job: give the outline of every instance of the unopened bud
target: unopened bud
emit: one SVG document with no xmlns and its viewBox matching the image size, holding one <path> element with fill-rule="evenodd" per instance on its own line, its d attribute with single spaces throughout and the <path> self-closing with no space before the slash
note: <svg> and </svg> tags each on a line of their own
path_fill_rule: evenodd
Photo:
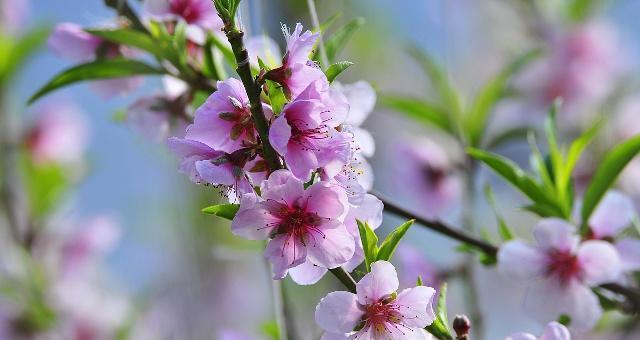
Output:
<svg viewBox="0 0 640 340">
<path fill-rule="evenodd" d="M 453 320 L 453 328 L 456 334 L 458 340 L 464 340 L 468 339 L 469 332 L 471 328 L 471 323 L 468 317 L 464 315 L 456 315 Z"/>
</svg>

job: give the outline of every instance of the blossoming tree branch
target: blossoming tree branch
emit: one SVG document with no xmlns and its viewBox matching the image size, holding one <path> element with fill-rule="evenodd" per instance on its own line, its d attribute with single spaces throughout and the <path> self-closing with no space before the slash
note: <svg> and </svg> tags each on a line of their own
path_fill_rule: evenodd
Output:
<svg viewBox="0 0 640 340">
<path fill-rule="evenodd" d="M 514 78 L 542 58 L 538 48 L 517 56 L 482 87 L 470 104 L 465 102 L 442 68 L 426 53 L 414 49 L 410 51 L 432 83 L 438 104 L 400 94 L 382 94 L 381 104 L 427 125 L 454 140 L 466 154 L 457 165 L 438 145 L 428 142 L 404 152 L 406 164 L 399 164 L 416 186 L 426 183 L 421 197 L 432 206 L 444 206 L 449 195 L 464 186 L 469 200 L 475 200 L 479 170 L 487 168 L 525 197 L 527 210 L 538 219 L 528 235 L 515 235 L 494 200 L 489 184 L 484 193 L 496 216 L 500 238 L 482 233 L 474 223 L 473 202 L 463 206 L 465 219 L 450 224 L 436 214 L 418 213 L 373 191 L 372 167 L 368 162 L 375 149 L 374 137 L 360 126 L 375 106 L 376 92 L 366 80 L 344 85 L 336 80 L 354 63 L 334 60 L 352 32 L 362 23 L 356 19 L 330 35 L 326 31 L 334 22 L 319 23 L 313 0 L 308 2 L 316 27 L 282 24 L 286 50 L 281 56 L 277 43 L 267 36 L 246 36 L 239 13 L 240 0 L 145 0 L 141 16 L 125 0 L 103 2 L 117 13 L 119 19 L 107 27 L 84 28 L 70 22 L 57 25 L 47 41 L 51 51 L 78 64 L 50 80 L 30 98 L 32 103 L 53 91 L 78 82 L 87 82 L 103 97 L 117 96 L 139 87 L 145 76 L 162 76 L 164 92 L 139 99 L 128 108 L 127 119 L 145 136 L 164 143 L 179 160 L 179 170 L 195 183 L 219 191 L 229 202 L 203 207 L 202 212 L 231 220 L 231 233 L 241 238 L 260 241 L 274 282 L 289 277 L 298 285 L 312 286 L 330 272 L 342 287 L 316 302 L 314 317 L 323 339 L 468 339 L 497 338 L 483 333 L 483 314 L 488 310 L 477 299 L 483 288 L 477 286 L 470 266 L 475 262 L 494 268 L 508 279 L 528 285 L 522 304 L 525 312 L 545 326 L 542 336 L 517 332 L 505 339 L 567 340 L 594 329 L 605 311 L 616 310 L 637 319 L 640 308 L 640 290 L 634 276 L 640 268 L 640 241 L 635 224 L 635 206 L 629 197 L 612 188 L 622 171 L 640 151 L 640 136 L 632 136 L 611 148 L 582 188 L 576 183 L 578 162 L 602 128 L 600 120 L 570 140 L 561 140 L 557 123 L 561 111 L 573 109 L 565 93 L 557 89 L 543 107 L 549 111 L 542 132 L 531 129 L 512 129 L 494 135 L 487 132 L 497 104 L 512 94 Z M 400 289 L 399 272 L 393 264 L 400 245 L 416 230 L 415 224 L 458 242 L 468 256 L 460 271 L 470 293 L 467 315 L 447 316 L 446 301 L 447 285 L 415 276 L 411 287 Z M 494 151 L 498 146 L 518 138 L 529 140 L 531 167 L 528 171 Z M 383 211 L 407 220 L 384 237 L 376 230 L 383 224 Z M 291 332 L 284 317 L 277 333 L 281 338 L 303 338 Z"/>
</svg>

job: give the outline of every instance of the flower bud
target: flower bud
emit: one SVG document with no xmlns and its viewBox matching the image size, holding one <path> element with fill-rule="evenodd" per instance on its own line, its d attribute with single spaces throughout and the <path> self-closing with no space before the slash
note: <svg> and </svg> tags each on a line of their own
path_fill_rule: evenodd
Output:
<svg viewBox="0 0 640 340">
<path fill-rule="evenodd" d="M 468 335 L 471 328 L 471 323 L 468 317 L 464 315 L 456 315 L 453 320 L 453 328 L 456 334 L 456 339 L 460 340 L 464 340 L 468 339 Z"/>
</svg>

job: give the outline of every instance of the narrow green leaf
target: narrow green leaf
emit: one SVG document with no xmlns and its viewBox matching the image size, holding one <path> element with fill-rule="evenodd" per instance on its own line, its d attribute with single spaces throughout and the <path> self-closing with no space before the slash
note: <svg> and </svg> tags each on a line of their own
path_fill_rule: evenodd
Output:
<svg viewBox="0 0 640 340">
<path fill-rule="evenodd" d="M 335 22 L 342 16 L 342 12 L 337 12 L 320 24 L 320 31 L 324 33 L 325 32 L 331 27 L 332 27 Z M 317 33 L 317 31 L 314 27 L 313 33 Z"/>
<path fill-rule="evenodd" d="M 231 220 L 234 218 L 239 209 L 239 204 L 221 204 L 217 205 L 213 205 L 202 209 L 202 213 L 215 215 L 226 219 Z"/>
<path fill-rule="evenodd" d="M 377 260 L 390 261 L 399 243 L 409 229 L 413 224 L 415 220 L 409 220 L 398 227 L 389 234 L 382 243 L 379 248 L 377 256 Z"/>
<path fill-rule="evenodd" d="M 367 272 L 370 272 L 370 268 L 371 264 L 377 260 L 378 252 L 378 238 L 374 231 L 369 227 L 368 223 L 356 220 L 364 252 L 365 258 L 365 263 Z"/>
<path fill-rule="evenodd" d="M 512 232 L 506 223 L 503 217 L 499 212 L 497 208 L 495 198 L 491 186 L 487 184 L 484 191 L 486 199 L 494 213 L 498 224 L 498 230 L 501 237 L 503 241 L 507 241 L 513 239 L 513 234 Z"/>
<path fill-rule="evenodd" d="M 282 86 L 279 84 L 269 80 L 266 80 L 265 84 L 266 86 L 266 91 L 269 98 L 273 113 L 277 116 L 281 113 L 284 106 L 287 102 L 286 98 L 282 89 Z"/>
<path fill-rule="evenodd" d="M 471 146 L 478 146 L 481 140 L 491 113 L 498 102 L 504 97 L 507 92 L 507 88 L 510 78 L 530 62 L 534 60 L 541 55 L 541 50 L 537 49 L 529 51 L 516 58 L 510 63 L 493 78 L 488 81 L 482 88 L 477 95 L 473 103 L 469 112 L 465 118 L 465 129 L 469 142 Z"/>
<path fill-rule="evenodd" d="M 43 44 L 46 40 L 49 34 L 49 29 L 45 27 L 37 27 L 27 32 L 18 39 L 7 36 L 0 36 L 0 67 L 0 83 L 6 83 L 22 66 Z"/>
<path fill-rule="evenodd" d="M 399 112 L 403 113 L 409 117 L 427 125 L 436 127 L 450 134 L 454 133 L 448 114 L 446 110 L 434 104 L 415 98 L 392 95 L 383 95 L 379 97 L 379 101 L 382 105 Z"/>
<path fill-rule="evenodd" d="M 115 29 L 86 29 L 86 31 L 91 34 L 114 43 L 130 46 L 148 52 L 157 57 L 163 58 L 163 51 L 160 45 L 150 35 L 140 31 L 128 28 L 119 28 Z"/>
<path fill-rule="evenodd" d="M 353 63 L 348 61 L 342 61 L 332 64 L 325 72 L 325 74 L 327 78 L 330 83 L 333 82 L 336 77 L 348 68 L 353 65 Z"/>
<path fill-rule="evenodd" d="M 591 127 L 573 142 L 570 147 L 565 160 L 564 161 L 563 171 L 557 174 L 557 181 L 558 185 L 566 189 L 569 185 L 571 175 L 579 159 L 586 148 L 600 130 L 603 121 L 599 120 Z"/>
<path fill-rule="evenodd" d="M 364 18 L 359 17 L 359 18 L 354 19 L 339 29 L 332 35 L 330 37 L 326 37 L 325 44 L 326 53 L 330 63 L 334 61 L 339 52 L 341 52 L 344 47 L 348 41 L 358 29 L 366 22 Z M 312 57 L 312 60 L 319 61 L 319 51 L 316 51 Z"/>
<path fill-rule="evenodd" d="M 521 168 L 511 161 L 499 155 L 472 148 L 468 148 L 467 151 L 471 156 L 481 161 L 491 168 L 533 201 L 536 203 L 543 203 L 555 207 L 559 214 L 563 213 L 556 207 L 554 200 L 548 196 L 548 195 L 536 182 L 533 178 L 526 174 Z"/>
<path fill-rule="evenodd" d="M 457 91 L 449 79 L 449 75 L 440 67 L 430 55 L 417 48 L 410 48 L 409 51 L 410 55 L 419 63 L 438 94 L 441 104 L 448 109 L 455 119 L 461 117 L 463 110 L 463 104 Z"/>
<path fill-rule="evenodd" d="M 32 96 L 29 100 L 29 104 L 49 93 L 60 88 L 83 81 L 129 77 L 137 75 L 157 75 L 164 74 L 164 71 L 139 61 L 119 58 L 109 59 L 99 60 L 75 66 L 58 74 Z"/>
<path fill-rule="evenodd" d="M 516 127 L 508 129 L 492 137 L 490 141 L 486 143 L 486 149 L 494 149 L 502 146 L 513 141 L 516 141 L 520 139 L 525 140 L 527 136 L 533 129 L 533 127 L 522 126 L 524 127 Z"/>
<path fill-rule="evenodd" d="M 616 146 L 608 152 L 595 173 L 584 195 L 583 203 L 581 211 L 582 231 L 584 232 L 588 229 L 587 224 L 592 213 L 602 198 L 624 168 L 640 151 L 640 135 L 637 135 L 629 139 Z"/>
</svg>

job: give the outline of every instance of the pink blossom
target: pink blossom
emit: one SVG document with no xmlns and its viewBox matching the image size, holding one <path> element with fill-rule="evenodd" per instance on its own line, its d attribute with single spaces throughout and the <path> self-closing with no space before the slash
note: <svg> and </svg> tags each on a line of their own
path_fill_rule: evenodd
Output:
<svg viewBox="0 0 640 340">
<path fill-rule="evenodd" d="M 275 119 L 270 128 L 269 138 L 275 150 L 284 157 L 288 167 L 296 177 L 305 180 L 309 180 L 313 171 L 321 167 L 327 178 L 334 178 L 352 158 L 352 146 L 353 136 L 348 133 L 335 130 L 343 121 L 346 103 L 343 96 L 333 92 L 323 92 L 323 88 L 319 89 L 317 84 L 312 84 L 293 101 L 287 104 L 279 116 Z"/>
<path fill-rule="evenodd" d="M 581 330 L 591 329 L 602 315 L 602 310 L 597 297 L 589 288 L 600 284 L 617 280 L 620 274 L 620 261 L 616 249 L 608 242 L 597 240 L 581 241 L 575 233 L 575 227 L 567 222 L 556 218 L 547 218 L 540 221 L 534 229 L 533 233 L 537 244 L 532 245 L 520 240 L 509 241 L 501 246 L 498 255 L 498 269 L 510 279 L 523 281 L 529 284 L 525 300 L 525 309 L 540 321 L 554 320 L 565 314 L 571 318 L 571 326 Z"/>
<path fill-rule="evenodd" d="M 112 43 L 107 42 L 100 38 L 87 33 L 81 26 L 73 23 L 60 23 L 55 28 L 48 41 L 48 45 L 49 49 L 61 57 L 66 58 L 74 62 L 88 62 L 95 59 L 102 58 L 130 57 L 136 54 L 132 49 Z M 117 78 L 100 80 L 91 82 L 91 86 L 94 91 L 104 98 L 110 98 L 117 95 L 123 95 L 132 91 L 140 86 L 143 81 L 143 77 L 135 76 L 136 77 Z"/>
<path fill-rule="evenodd" d="M 143 96 L 129 106 L 127 110 L 126 122 L 146 138 L 154 142 L 158 142 L 166 140 L 170 136 L 176 136 L 186 129 L 187 125 L 185 108 L 179 105 L 175 105 L 174 101 L 166 95 Z"/>
<path fill-rule="evenodd" d="M 515 333 L 509 336 L 504 340 L 571 340 L 571 336 L 568 329 L 563 325 L 559 323 L 554 321 L 549 323 L 545 328 L 544 333 L 539 337 L 529 333 Z"/>
<path fill-rule="evenodd" d="M 340 172 L 333 177 L 333 181 L 345 189 L 351 204 L 356 206 L 361 204 L 367 192 L 373 188 L 373 171 L 371 166 L 361 154 L 354 152 L 352 155 L 352 159 L 348 164 L 344 165 Z M 329 177 L 324 171 L 321 174 L 323 178 L 327 179 Z"/>
<path fill-rule="evenodd" d="M 88 142 L 89 134 L 89 129 L 88 124 L 84 115 L 76 106 L 69 102 L 58 100 L 43 103 L 38 109 L 39 115 L 33 126 L 28 130 L 25 142 L 30 155 L 34 162 L 41 164 L 51 162 L 61 165 L 78 165 L 82 160 L 85 154 Z"/>
<path fill-rule="evenodd" d="M 422 210 L 426 217 L 440 218 L 452 209 L 461 198 L 463 186 L 462 178 L 457 173 L 455 165 L 445 149 L 429 139 L 421 139 L 408 143 L 402 144 L 396 154 L 395 163 L 403 165 L 394 167 L 397 187 L 406 189 L 407 196 L 413 201 L 413 205 Z"/>
<path fill-rule="evenodd" d="M 249 55 L 252 67 L 259 67 L 258 58 L 262 60 L 268 67 L 274 67 L 278 65 L 280 60 L 282 57 L 280 49 L 277 43 L 267 35 L 259 35 L 247 38 L 245 44 L 245 45 Z"/>
<path fill-rule="evenodd" d="M 287 50 L 283 60 L 283 65 L 268 72 L 266 77 L 283 85 L 284 92 L 287 97 L 291 99 L 295 98 L 307 88 L 310 84 L 319 79 L 326 79 L 323 71 L 308 58 L 319 35 L 307 30 L 302 34 L 302 25 L 297 23 L 294 32 L 290 33 L 289 29 L 284 24 L 282 27 L 287 44 Z"/>
<path fill-rule="evenodd" d="M 348 213 L 344 219 L 344 224 L 347 230 L 354 240 L 355 250 L 352 258 L 342 266 L 344 269 L 351 272 L 364 261 L 364 253 L 356 220 L 368 223 L 371 228 L 375 230 L 381 225 L 382 221 L 383 203 L 377 198 L 371 194 L 367 194 L 359 206 L 350 205 Z M 308 285 L 317 283 L 326 273 L 328 269 L 318 266 L 308 260 L 304 263 L 291 269 L 289 273 L 294 281 L 301 285 Z"/>
<path fill-rule="evenodd" d="M 617 249 L 621 260 L 622 270 L 626 272 L 640 270 L 640 240 L 635 238 L 618 238 L 624 229 L 628 227 L 632 224 L 633 219 L 636 215 L 633 203 L 630 198 L 618 191 L 609 191 L 596 208 L 589 220 L 590 233 L 589 238 L 611 242 Z"/>
<path fill-rule="evenodd" d="M 216 150 L 232 153 L 238 149 L 257 144 L 257 135 L 251 115 L 249 99 L 241 82 L 233 77 L 217 83 L 217 91 L 210 96 L 203 105 L 196 110 L 194 123 L 187 128 L 185 138 L 201 142 Z M 271 108 L 263 103 L 263 109 L 268 119 L 272 116 Z"/>
<path fill-rule="evenodd" d="M 211 32 L 221 34 L 221 30 L 223 26 L 222 20 L 219 17 L 212 1 L 208 0 L 145 0 L 144 7 L 147 16 L 157 20 L 169 21 L 180 20 L 187 24 L 187 37 L 191 40 L 201 45 L 205 42 L 207 32 Z"/>
<path fill-rule="evenodd" d="M 85 222 L 85 226 L 67 236 L 62 245 L 61 252 L 61 267 L 63 274 L 67 275 L 79 272 L 85 264 L 99 257 L 112 250 L 120 237 L 120 230 L 114 219 L 107 216 L 99 216 Z"/>
<path fill-rule="evenodd" d="M 270 239 L 264 254 L 273 265 L 273 279 L 283 279 L 287 274 L 288 270 L 309 261 L 313 264 L 325 268 L 334 268 L 345 264 L 353 255 L 355 246 L 353 238 L 344 225 L 344 219 L 349 210 L 346 195 L 342 189 L 327 182 L 318 182 L 305 189 L 302 181 L 296 178 L 288 170 L 276 170 L 261 185 L 261 197 L 246 193 L 242 198 L 239 211 L 233 220 L 231 227 L 234 234 L 249 239 Z"/>
<path fill-rule="evenodd" d="M 181 158 L 179 170 L 188 175 L 191 180 L 196 183 L 204 182 L 215 185 L 227 186 L 233 190 L 238 197 L 245 193 L 253 192 L 253 180 L 261 175 L 255 174 L 255 178 L 250 174 L 260 160 L 250 149 L 240 149 L 230 154 L 220 151 L 215 150 L 203 143 L 195 140 L 172 137 L 169 139 L 167 144 L 172 151 Z M 233 194 L 229 196 L 233 200 Z"/>
<path fill-rule="evenodd" d="M 9 33 L 12 34 L 18 33 L 24 29 L 25 19 L 29 15 L 30 4 L 30 0 L 4 0 L 0 2 L 0 30 L 4 30 Z"/>
<path fill-rule="evenodd" d="M 370 133 L 366 130 L 361 128 L 361 126 L 369 115 L 374 109 L 376 101 L 376 93 L 372 86 L 367 81 L 359 81 L 352 84 L 347 84 L 343 85 L 335 82 L 332 86 L 334 87 L 345 96 L 349 104 L 349 113 L 344 123 L 350 126 L 355 138 L 358 149 L 365 157 L 372 157 L 375 151 L 375 145 L 374 140 Z"/>
<path fill-rule="evenodd" d="M 423 328 L 431 324 L 435 318 L 432 302 L 436 290 L 430 287 L 422 286 L 406 289 L 396 294 L 399 285 L 395 268 L 389 262 L 379 261 L 372 264 L 370 273 L 366 274 L 357 284 L 356 288 L 357 294 L 342 291 L 332 292 L 322 299 L 316 308 L 315 317 L 317 324 L 328 333 L 337 334 L 348 334 L 348 339 L 361 339 L 366 340 L 389 339 L 397 340 L 404 339 L 420 339 L 424 338 Z"/>
</svg>

